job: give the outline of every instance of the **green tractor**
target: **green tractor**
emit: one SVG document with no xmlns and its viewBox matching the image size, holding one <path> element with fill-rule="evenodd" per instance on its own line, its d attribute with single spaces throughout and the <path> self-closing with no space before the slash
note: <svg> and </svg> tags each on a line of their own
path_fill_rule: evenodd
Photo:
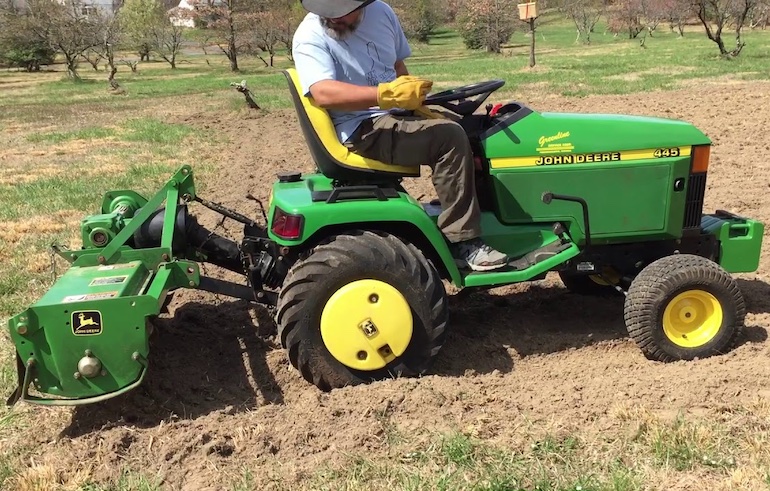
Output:
<svg viewBox="0 0 770 491">
<path fill-rule="evenodd" d="M 175 290 L 193 287 L 275 307 L 278 336 L 293 366 L 311 383 L 324 390 L 396 376 L 424 374 L 442 348 L 450 325 L 444 280 L 460 288 L 485 288 L 540 279 L 553 270 L 575 293 L 624 295 L 625 321 L 630 336 L 648 359 L 667 362 L 707 357 L 729 351 L 741 334 L 745 313 L 744 299 L 731 274 L 757 270 L 764 224 L 723 211 L 703 214 L 711 142 L 700 130 L 682 121 L 616 115 L 541 113 L 519 102 L 480 106 L 504 81 L 493 80 L 433 94 L 426 102 L 453 112 L 467 132 L 477 160 L 476 184 L 483 214 L 483 240 L 513 259 L 505 269 L 483 272 L 459 269 L 436 222 L 442 204 L 418 201 L 401 186 L 404 178 L 419 176 L 419 168 L 388 165 L 353 154 L 337 140 L 329 114 L 299 92 L 295 70 L 284 72 L 317 173 L 281 172 L 273 186 L 262 222 L 197 196 L 190 166 L 182 166 L 150 200 L 128 189 L 106 192 L 100 213 L 82 220 L 82 248 L 56 251 L 72 264 L 37 303 L 8 321 L 17 356 L 19 384 L 8 403 L 24 400 L 42 404 L 85 404 L 117 396 L 141 384 L 148 368 L 152 319 L 160 313 Z M 196 202 L 244 225 L 240 243 L 224 238 L 202 227 L 187 209 Z M 202 276 L 199 265 L 204 261 L 244 275 L 240 283 Z"/>
</svg>

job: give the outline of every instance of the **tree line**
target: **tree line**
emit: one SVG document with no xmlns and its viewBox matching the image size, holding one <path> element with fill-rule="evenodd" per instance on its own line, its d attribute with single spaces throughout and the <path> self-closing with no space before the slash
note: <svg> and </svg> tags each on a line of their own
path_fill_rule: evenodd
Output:
<svg viewBox="0 0 770 491">
<path fill-rule="evenodd" d="M 766 28 L 770 22 L 770 0 L 539 0 L 537 4 L 539 12 L 557 11 L 573 22 L 577 31 L 576 42 L 589 43 L 597 24 L 604 18 L 610 32 L 616 35 L 627 33 L 630 38 L 642 37 L 642 43 L 663 24 L 683 37 L 687 23 L 703 27 L 706 37 L 717 45 L 721 55 L 728 57 L 737 56 L 745 45 L 743 28 Z M 525 0 L 392 0 L 392 4 L 400 16 L 407 35 L 416 40 L 427 42 L 439 25 L 451 25 L 462 35 L 466 48 L 499 53 L 520 24 L 517 5 Z M 727 30 L 736 41 L 731 48 L 725 36 Z"/>
<path fill-rule="evenodd" d="M 191 0 L 193 10 L 174 8 L 177 0 L 123 0 L 116 13 L 100 11 L 75 0 L 0 0 L 0 63 L 33 71 L 50 62 L 58 55 L 63 59 L 69 77 L 77 80 L 80 63 L 87 63 L 95 70 L 103 64 L 113 80 L 119 63 L 126 64 L 135 72 L 138 61 L 149 60 L 151 56 L 164 60 L 174 69 L 184 46 L 197 43 L 205 51 L 212 46 L 226 56 L 232 71 L 239 71 L 238 58 L 243 55 L 257 56 L 266 66 L 272 66 L 277 52 L 285 51 L 291 59 L 291 39 L 305 12 L 298 0 Z M 576 42 L 589 43 L 598 21 L 604 18 L 611 33 L 644 40 L 663 24 L 683 36 L 687 23 L 702 25 L 707 37 L 717 45 L 721 54 L 730 57 L 737 56 L 745 45 L 742 34 L 744 28 L 766 28 L 770 19 L 770 0 L 540 0 L 538 11 L 557 11 L 573 22 L 577 32 Z M 520 24 L 516 0 L 389 0 L 390 4 L 398 14 L 407 36 L 415 42 L 428 42 L 440 26 L 451 26 L 460 33 L 467 48 L 499 53 Z M 726 29 L 735 37 L 733 47 L 725 37 Z M 196 26 L 194 39 L 184 21 Z M 125 52 L 135 53 L 134 57 L 118 56 Z"/>
<path fill-rule="evenodd" d="M 167 0 L 124 0 L 116 12 L 107 12 L 88 6 L 77 0 L 0 0 L 0 62 L 32 71 L 39 70 L 41 65 L 50 64 L 58 54 L 64 61 L 68 77 L 78 80 L 80 63 L 88 63 L 96 71 L 101 63 L 105 65 L 112 81 L 119 63 L 127 64 L 135 72 L 138 62 L 148 61 L 152 55 L 167 62 L 172 68 L 176 68 L 179 56 L 185 46 L 201 46 L 204 50 L 213 46 L 227 56 L 232 71 L 238 71 L 238 55 L 254 55 L 271 67 L 276 53 L 282 49 L 291 49 L 291 38 L 304 13 L 300 4 L 293 0 L 200 0 L 191 2 L 195 9 L 170 8 Z M 193 37 L 190 25 L 198 28 Z M 136 56 L 118 57 L 131 52 Z"/>
</svg>

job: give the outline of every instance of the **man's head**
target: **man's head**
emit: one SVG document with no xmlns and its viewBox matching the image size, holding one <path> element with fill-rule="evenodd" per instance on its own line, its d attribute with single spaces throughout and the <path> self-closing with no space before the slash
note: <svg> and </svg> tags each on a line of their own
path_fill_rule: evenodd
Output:
<svg viewBox="0 0 770 491">
<path fill-rule="evenodd" d="M 375 0 L 302 0 L 302 4 L 305 9 L 319 16 L 321 24 L 328 35 L 335 39 L 343 39 L 355 30 L 361 21 L 362 8 Z"/>
</svg>

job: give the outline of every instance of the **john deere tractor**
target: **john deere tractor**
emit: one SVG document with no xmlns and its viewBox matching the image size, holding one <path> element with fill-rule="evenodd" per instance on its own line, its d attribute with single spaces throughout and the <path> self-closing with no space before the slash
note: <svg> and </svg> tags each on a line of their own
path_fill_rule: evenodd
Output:
<svg viewBox="0 0 770 491">
<path fill-rule="evenodd" d="M 459 269 L 436 222 L 442 203 L 418 201 L 401 187 L 404 179 L 419 176 L 420 168 L 386 164 L 353 154 L 338 141 L 329 114 L 299 91 L 296 72 L 284 72 L 316 173 L 284 172 L 274 181 L 264 219 L 250 218 L 196 195 L 192 167 L 182 166 L 159 192 L 149 199 L 129 190 L 107 191 L 99 213 L 82 220 L 82 248 L 56 250 L 72 264 L 37 303 L 9 320 L 9 330 L 17 352 L 19 387 L 10 399 L 46 404 L 84 404 L 120 395 L 141 383 L 150 362 L 150 323 L 176 289 L 197 288 L 273 306 L 279 336 L 291 362 L 305 379 L 324 390 L 396 376 L 424 374 L 440 351 L 451 326 L 444 281 L 462 288 L 485 288 L 540 279 L 555 271 L 570 290 L 586 294 L 613 293 L 624 302 L 627 331 L 647 358 L 664 362 L 707 357 L 729 351 L 741 334 L 746 306 L 732 274 L 757 270 L 764 224 L 725 211 L 703 212 L 711 142 L 701 131 L 686 122 L 644 117 L 539 112 L 520 102 L 481 106 L 504 82 L 496 79 L 430 95 L 426 104 L 453 112 L 467 132 L 477 160 L 476 185 L 481 204 L 483 240 L 513 258 L 506 268 L 486 273 Z M 237 243 L 200 226 L 188 209 L 196 202 L 243 224 L 243 236 Z M 200 275 L 202 261 L 243 274 L 242 282 L 229 282 Z"/>
</svg>

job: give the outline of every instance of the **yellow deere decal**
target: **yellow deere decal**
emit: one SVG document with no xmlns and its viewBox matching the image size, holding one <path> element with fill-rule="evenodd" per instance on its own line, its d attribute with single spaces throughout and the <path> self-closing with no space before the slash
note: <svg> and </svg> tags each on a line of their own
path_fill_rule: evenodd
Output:
<svg viewBox="0 0 770 491">
<path fill-rule="evenodd" d="M 97 335 L 102 333 L 102 319 L 101 312 L 96 310 L 88 310 L 84 311 L 76 311 L 71 313 L 71 327 L 73 334 L 77 336 L 90 335 Z"/>
<path fill-rule="evenodd" d="M 690 156 L 691 146 L 679 147 L 635 150 L 616 152 L 608 152 L 581 154 L 550 155 L 490 159 L 491 169 L 498 169 L 520 167 L 596 163 L 618 161 L 628 161 L 674 157 Z"/>
</svg>

